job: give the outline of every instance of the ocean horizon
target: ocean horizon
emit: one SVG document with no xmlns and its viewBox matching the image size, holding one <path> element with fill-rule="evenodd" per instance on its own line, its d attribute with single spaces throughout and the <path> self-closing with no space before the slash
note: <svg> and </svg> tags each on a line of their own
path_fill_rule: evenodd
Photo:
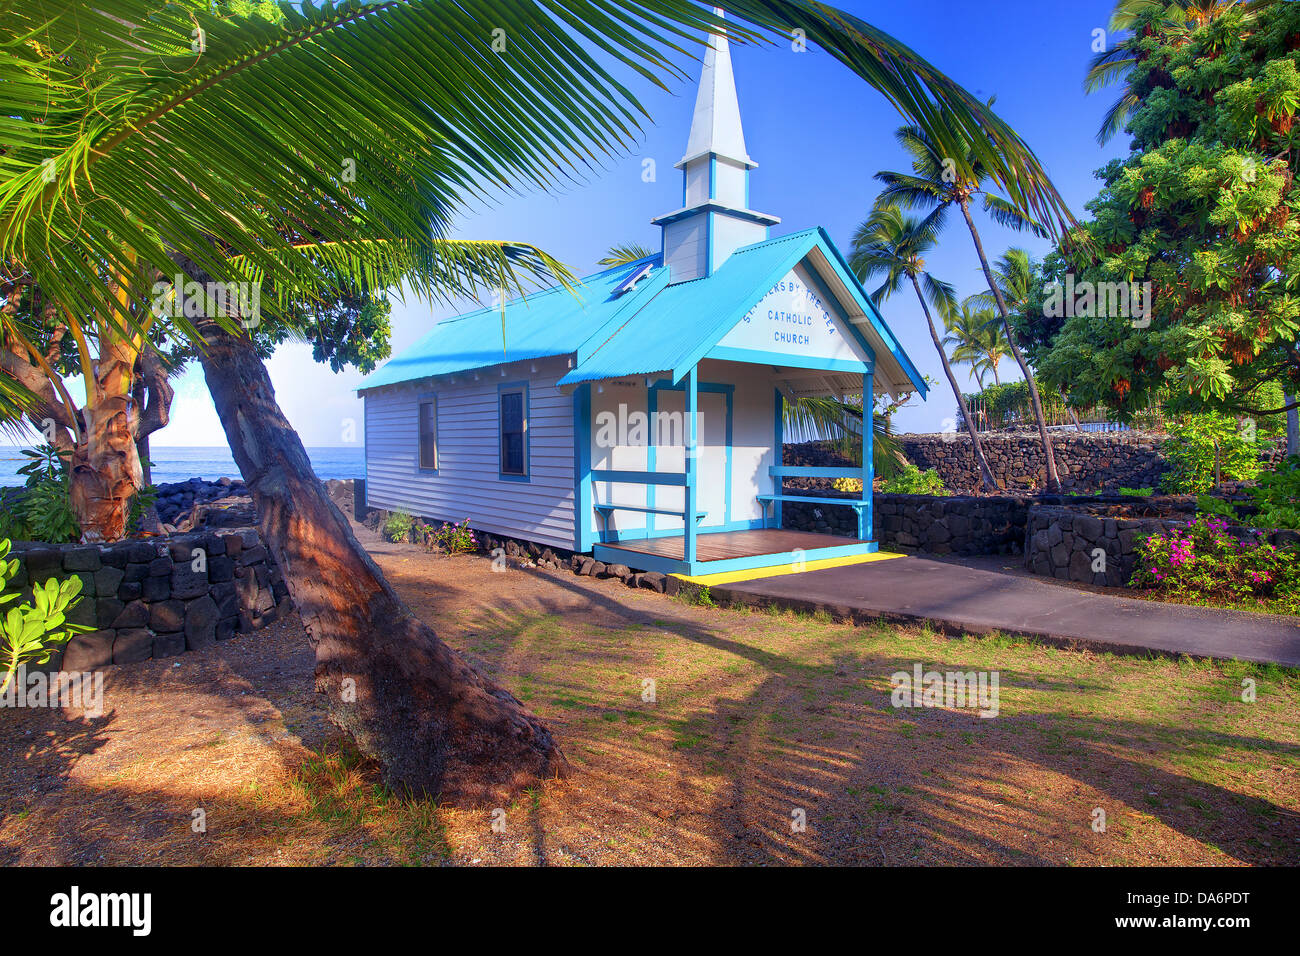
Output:
<svg viewBox="0 0 1300 956">
<path fill-rule="evenodd" d="M 152 466 L 151 480 L 155 485 L 181 482 L 196 477 L 211 481 L 224 477 L 239 478 L 240 472 L 227 446 L 153 446 L 150 451 Z M 318 446 L 305 448 L 316 474 L 321 480 L 364 478 L 364 448 L 359 445 L 349 446 Z M 0 446 L 0 486 L 14 486 L 23 484 L 23 478 L 17 471 L 28 459 L 20 454 L 22 446 Z"/>
</svg>

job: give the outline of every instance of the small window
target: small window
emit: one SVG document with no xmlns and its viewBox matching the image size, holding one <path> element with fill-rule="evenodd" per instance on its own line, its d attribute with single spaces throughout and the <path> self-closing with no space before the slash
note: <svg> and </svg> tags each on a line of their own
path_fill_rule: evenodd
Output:
<svg viewBox="0 0 1300 956">
<path fill-rule="evenodd" d="M 438 466 L 437 427 L 437 403 L 436 398 L 430 398 L 419 403 L 419 465 L 422 470 L 436 470 Z"/>
<path fill-rule="evenodd" d="M 525 478 L 528 474 L 527 451 L 527 394 L 524 388 L 502 389 L 499 398 L 500 432 L 500 472 L 503 477 Z"/>
</svg>

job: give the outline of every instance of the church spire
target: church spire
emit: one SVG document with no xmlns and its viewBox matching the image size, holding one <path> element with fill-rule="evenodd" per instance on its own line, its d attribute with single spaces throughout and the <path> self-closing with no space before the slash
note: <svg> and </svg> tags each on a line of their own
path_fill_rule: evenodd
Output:
<svg viewBox="0 0 1300 956">
<path fill-rule="evenodd" d="M 715 34 L 705 52 L 686 153 L 676 166 L 683 170 L 683 208 L 651 221 L 662 227 L 664 259 L 673 283 L 710 276 L 736 249 L 767 238 L 767 229 L 780 219 L 748 209 L 749 173 L 757 164 L 747 155 L 728 41 L 726 34 Z M 722 11 L 714 7 L 715 14 L 722 17 Z"/>
<path fill-rule="evenodd" d="M 732 160 L 748 169 L 757 166 L 749 157 L 745 145 L 728 39 L 725 34 L 716 34 L 705 53 L 686 153 L 678 168 L 692 160 L 712 154 Z M 723 17 L 723 11 L 715 7 L 714 14 Z"/>
</svg>

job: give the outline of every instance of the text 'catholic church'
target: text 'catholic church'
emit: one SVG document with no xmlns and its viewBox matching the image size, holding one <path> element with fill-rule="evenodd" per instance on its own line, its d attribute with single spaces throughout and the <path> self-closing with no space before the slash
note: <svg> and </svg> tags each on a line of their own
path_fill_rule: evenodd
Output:
<svg viewBox="0 0 1300 956">
<path fill-rule="evenodd" d="M 661 253 L 587 277 L 574 291 L 556 287 L 438 323 L 421 341 L 364 379 L 367 503 L 374 507 L 454 522 L 468 517 L 474 529 L 594 555 L 600 561 L 712 581 L 762 568 L 850 560 L 875 552 L 871 507 L 870 400 L 866 401 L 866 449 L 861 470 L 783 467 L 781 456 L 784 401 L 800 397 L 925 393 L 925 383 L 825 232 L 819 228 L 771 238 L 779 218 L 749 209 L 749 175 L 756 166 L 746 150 L 727 39 L 716 36 L 706 53 L 685 157 L 682 207 L 654 220 L 663 233 Z M 783 476 L 862 477 L 861 500 L 835 500 L 858 509 L 858 536 L 846 538 L 781 530 L 782 500 L 821 501 L 782 495 Z"/>
</svg>

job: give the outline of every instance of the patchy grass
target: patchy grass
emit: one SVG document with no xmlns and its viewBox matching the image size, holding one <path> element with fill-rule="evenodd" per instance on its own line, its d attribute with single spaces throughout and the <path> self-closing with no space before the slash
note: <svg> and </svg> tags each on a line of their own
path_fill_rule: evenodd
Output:
<svg viewBox="0 0 1300 956">
<path fill-rule="evenodd" d="M 367 764 L 336 741 L 311 690 L 311 659 L 295 621 L 179 659 L 116 671 L 103 725 L 38 712 L 0 714 L 0 739 L 6 747 L 0 846 L 5 862 L 657 864 L 1294 864 L 1300 861 L 1300 673 L 1281 667 L 1084 653 L 1050 648 L 1003 635 L 952 639 L 923 628 L 863 627 L 777 610 L 719 609 L 568 574 L 518 571 L 495 575 L 480 557 L 434 558 L 411 546 L 381 545 L 366 539 L 400 594 L 449 642 L 549 721 L 574 770 L 568 780 L 545 782 L 506 807 L 458 811 L 388 793 Z M 957 707 L 895 708 L 890 676 L 919 662 L 925 670 L 998 672 L 999 713 L 989 720 Z M 190 833 L 190 810 L 207 807 L 207 834 Z M 1096 809 L 1105 813 L 1105 833 L 1092 830 Z"/>
</svg>

